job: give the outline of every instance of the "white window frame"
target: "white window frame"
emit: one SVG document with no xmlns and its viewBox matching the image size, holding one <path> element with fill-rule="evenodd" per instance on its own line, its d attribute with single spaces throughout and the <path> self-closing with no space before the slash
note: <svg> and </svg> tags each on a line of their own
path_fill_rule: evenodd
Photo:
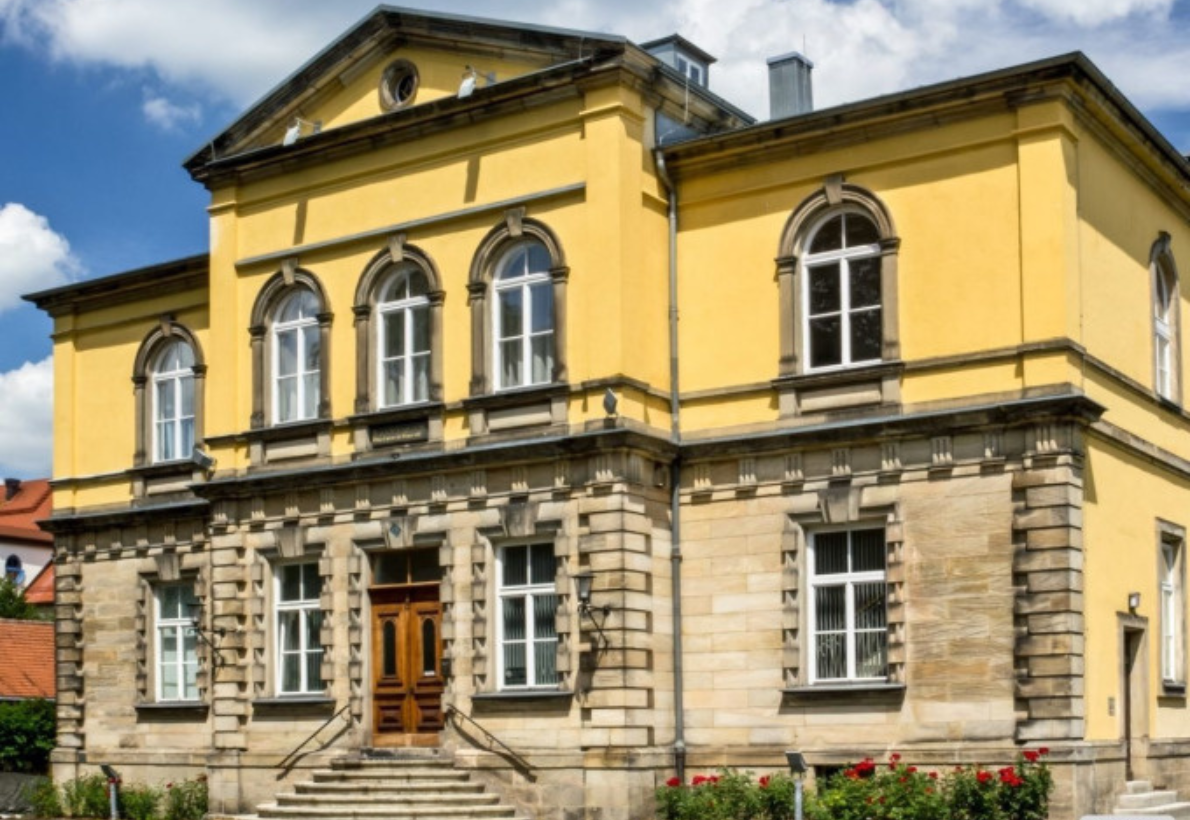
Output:
<svg viewBox="0 0 1190 820">
<path fill-rule="evenodd" d="M 1184 574 L 1185 548 L 1184 535 L 1172 526 L 1162 526 L 1160 541 L 1159 568 L 1160 672 L 1163 684 L 1182 686 L 1185 682 L 1185 657 L 1184 617 L 1185 603 Z"/>
<path fill-rule="evenodd" d="M 519 249 L 534 245 L 541 247 L 548 257 L 548 249 L 535 239 L 518 243 L 506 250 L 497 268 L 493 283 L 492 318 L 493 359 L 494 367 L 493 382 L 496 390 L 508 390 L 551 383 L 557 358 L 556 341 L 556 304 L 552 306 L 549 329 L 533 333 L 532 328 L 533 304 L 533 291 L 535 287 L 544 289 L 553 301 L 553 285 L 550 271 L 526 271 L 524 275 L 508 279 L 503 278 L 512 258 Z M 505 339 L 500 307 L 503 295 L 514 291 L 521 291 L 522 305 L 521 326 L 516 333 Z M 517 384 L 505 384 L 503 378 L 503 341 L 520 338 L 520 357 L 522 377 Z M 544 379 L 535 381 L 533 377 L 532 340 L 543 337 L 549 337 L 550 354 L 548 371 Z M 530 255 L 526 253 L 525 257 L 527 270 Z"/>
<path fill-rule="evenodd" d="M 867 359 L 853 359 L 851 347 L 851 326 L 853 314 L 880 311 L 882 336 L 886 295 L 881 281 L 880 304 L 851 308 L 850 267 L 855 260 L 878 259 L 878 276 L 882 275 L 879 268 L 882 251 L 880 243 L 876 242 L 811 254 L 807 252 L 802 265 L 801 297 L 804 308 L 799 331 L 802 335 L 806 372 L 830 372 L 878 363 L 883 360 L 882 355 Z M 810 275 L 813 268 L 838 262 L 840 301 L 839 310 L 811 315 Z M 838 314 L 840 321 L 840 363 L 814 366 L 811 330 L 812 320 Z M 862 209 L 847 208 L 840 210 L 833 210 L 819 220 L 808 234 L 804 247 L 809 250 L 822 227 L 837 217 L 858 216 L 878 228 L 878 223 Z M 847 235 L 844 229 L 841 236 Z"/>
<path fill-rule="evenodd" d="M 320 655 L 324 653 L 320 638 L 316 638 L 318 646 L 311 646 L 309 640 L 311 633 L 309 621 L 312 613 L 318 613 L 321 627 L 321 575 L 317 575 L 317 560 L 280 564 L 274 567 L 273 609 L 274 645 L 274 667 L 277 694 L 282 696 L 320 694 L 325 693 L 325 685 L 322 680 L 308 681 L 308 656 L 316 653 Z M 304 579 L 301 583 L 303 597 L 292 600 L 282 600 L 282 574 L 286 569 L 314 565 L 319 587 L 310 598 L 310 590 L 304 589 Z M 282 614 L 288 612 L 298 612 L 298 650 L 285 650 L 285 637 Z M 284 663 L 286 656 L 297 655 L 299 659 L 299 684 L 297 689 L 285 689 Z M 299 568 L 299 577 L 304 578 L 304 573 Z"/>
<path fill-rule="evenodd" d="M 286 321 L 274 321 L 271 328 L 272 400 L 273 424 L 284 424 L 305 421 L 317 418 L 319 403 L 321 399 L 321 368 L 306 369 L 308 339 L 310 335 L 309 330 L 313 328 L 313 335 L 321 346 L 320 329 L 317 315 Z M 295 334 L 295 374 L 282 377 L 280 370 L 281 337 L 286 334 Z M 281 382 L 283 378 L 295 381 L 294 414 L 292 418 L 281 418 Z M 308 294 L 318 306 L 318 295 L 305 288 L 288 295 L 278 303 L 273 315 L 280 316 L 291 301 Z M 306 413 L 306 382 L 313 375 L 316 394 L 314 398 L 312 412 Z"/>
<path fill-rule="evenodd" d="M 809 680 L 810 684 L 827 683 L 858 683 L 887 681 L 888 655 L 887 637 L 885 644 L 885 675 L 874 677 L 858 677 L 856 671 L 856 637 L 854 588 L 858 583 L 885 583 L 885 605 L 886 613 L 884 631 L 888 629 L 887 556 L 886 552 L 884 569 L 858 572 L 851 571 L 852 537 L 857 532 L 879 531 L 884 536 L 884 527 L 858 525 L 853 527 L 824 529 L 811 532 L 807 540 L 808 640 L 807 645 Z M 819 676 L 817 666 L 817 592 L 820 588 L 844 586 L 846 671 L 846 678 L 824 678 Z M 820 575 L 816 570 L 816 539 L 823 534 L 835 534 L 841 532 L 848 533 L 848 572 Z"/>
<path fill-rule="evenodd" d="M 186 611 L 175 617 L 165 617 L 162 612 L 163 594 L 167 589 L 179 589 L 194 596 L 192 583 L 184 582 L 157 585 L 154 589 L 154 659 L 155 695 L 158 702 L 191 702 L 200 699 L 196 682 L 193 692 L 186 692 L 186 667 L 193 667 L 197 676 L 199 666 L 198 649 L 199 643 L 193 623 Z M 164 670 L 168 665 L 174 665 L 178 689 L 177 697 L 168 697 L 164 690 Z M 175 662 L 167 665 L 164 659 L 165 639 L 166 632 L 171 632 L 176 643 Z M 188 655 L 185 651 L 185 638 L 188 632 L 194 636 L 193 653 Z M 183 610 L 186 605 L 183 597 Z"/>
<path fill-rule="evenodd" d="M 154 463 L 163 463 L 189 459 L 194 445 L 195 437 L 195 425 L 194 354 L 190 346 L 183 341 L 175 340 L 166 345 L 155 357 L 151 378 L 152 424 L 152 450 Z M 160 364 L 175 346 L 180 346 L 188 352 L 191 364 L 171 370 L 160 370 Z M 173 393 L 175 415 L 165 419 L 160 401 L 160 391 L 162 387 Z M 165 458 L 162 426 L 172 424 L 175 455 L 170 458 Z M 188 416 L 183 410 L 188 392 L 192 412 Z M 187 420 L 189 424 L 189 437 L 184 434 Z"/>
<path fill-rule="evenodd" d="M 497 639 L 497 679 L 500 690 L 511 691 L 542 689 L 556 689 L 561 677 L 555 668 L 555 680 L 539 682 L 536 660 L 535 644 L 544 642 L 536 638 L 536 619 L 534 603 L 537 596 L 548 595 L 554 599 L 555 620 L 559 598 L 554 577 L 542 582 L 508 587 L 504 585 L 504 563 L 507 552 L 513 549 L 527 549 L 526 560 L 530 571 L 532 564 L 532 551 L 535 547 L 549 550 L 553 556 L 553 545 L 547 542 L 528 543 L 504 545 L 496 550 L 496 573 L 497 605 L 495 614 Z M 506 685 L 505 680 L 505 646 L 504 601 L 516 598 L 523 598 L 525 611 L 525 655 L 526 683 L 522 685 Z M 558 638 L 555 627 L 554 652 L 556 657 Z"/>
<path fill-rule="evenodd" d="M 1176 279 L 1159 260 L 1153 265 L 1154 285 L 1153 310 L 1153 326 L 1155 365 L 1155 389 L 1159 396 L 1172 401 L 1177 401 L 1175 371 L 1176 361 L 1176 320 L 1172 313 L 1178 303 Z"/>
<path fill-rule="evenodd" d="M 375 383 L 377 387 L 377 408 L 384 409 L 409 405 L 428 401 L 432 374 L 432 341 L 430 328 L 430 301 L 427 294 L 388 301 L 379 301 L 376 306 L 376 318 L 378 322 Z M 386 358 L 388 326 L 387 318 L 394 313 L 404 313 L 404 355 Z M 400 359 L 405 389 L 396 402 L 386 403 L 386 364 Z M 381 293 L 386 294 L 413 276 L 425 276 L 418 269 L 411 267 L 397 272 L 382 288 Z M 427 328 L 426 349 L 414 351 L 414 314 L 422 314 Z M 418 395 L 415 389 L 415 360 L 425 360 L 426 379 L 424 395 Z"/>
</svg>

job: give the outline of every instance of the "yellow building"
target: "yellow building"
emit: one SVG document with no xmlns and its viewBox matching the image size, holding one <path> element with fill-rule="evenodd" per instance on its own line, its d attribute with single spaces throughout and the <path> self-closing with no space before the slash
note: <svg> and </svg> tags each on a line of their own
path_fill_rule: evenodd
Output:
<svg viewBox="0 0 1190 820">
<path fill-rule="evenodd" d="M 820 111 L 806 109 L 810 65 L 796 54 L 769 61 L 776 119 L 758 123 L 707 89 L 712 58 L 678 35 L 639 46 L 616 36 L 382 8 L 334 42 L 185 163 L 210 193 L 210 253 L 29 296 L 55 318 L 55 513 L 58 627 L 59 778 L 108 762 L 131 781 L 208 774 L 214 812 L 313 817 L 417 803 L 397 791 L 349 792 L 362 777 L 410 767 L 487 785 L 482 811 L 549 817 L 649 818 L 655 784 L 721 766 L 781 769 L 784 749 L 801 749 L 815 773 L 894 750 L 920 766 L 1009 763 L 1023 746 L 1049 746 L 1058 780 L 1054 818 L 1109 812 L 1130 779 L 1190 794 L 1190 717 L 1186 697 L 1186 529 L 1190 524 L 1190 417 L 1183 402 L 1184 298 L 1175 258 L 1190 248 L 1190 166 L 1081 54 Z"/>
</svg>

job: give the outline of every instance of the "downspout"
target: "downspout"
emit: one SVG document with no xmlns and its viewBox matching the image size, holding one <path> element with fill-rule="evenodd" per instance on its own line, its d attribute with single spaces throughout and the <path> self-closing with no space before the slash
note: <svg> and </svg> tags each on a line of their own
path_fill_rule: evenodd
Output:
<svg viewBox="0 0 1190 820">
<path fill-rule="evenodd" d="M 677 190 L 668 173 L 662 149 L 658 147 L 653 151 L 658 177 L 668 192 L 668 318 L 670 361 L 670 389 L 671 439 L 675 446 L 670 478 L 671 496 L 671 586 L 673 633 L 672 640 L 674 687 L 673 697 L 675 738 L 673 747 L 675 773 L 680 782 L 685 782 L 686 754 L 684 723 L 684 687 L 682 638 L 681 529 L 680 520 L 681 442 L 679 384 L 677 274 Z"/>
</svg>

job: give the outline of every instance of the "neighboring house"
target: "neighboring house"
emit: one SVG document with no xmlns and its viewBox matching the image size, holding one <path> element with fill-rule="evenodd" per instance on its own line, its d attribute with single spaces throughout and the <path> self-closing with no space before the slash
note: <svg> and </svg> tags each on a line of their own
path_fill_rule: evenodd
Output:
<svg viewBox="0 0 1190 820">
<path fill-rule="evenodd" d="M 4 575 L 23 589 L 51 563 L 53 551 L 53 536 L 38 527 L 37 522 L 49 518 L 52 511 L 52 495 L 48 480 L 24 480 L 7 478 L 0 493 L 0 559 L 3 563 Z"/>
<path fill-rule="evenodd" d="M 0 701 L 21 700 L 36 698 L 55 699 L 54 623 L 50 621 L 0 619 L 0 651 L 4 659 L 0 666 Z"/>
<path fill-rule="evenodd" d="M 24 590 L 24 597 L 26 602 L 36 607 L 43 613 L 48 613 L 46 617 L 52 618 L 52 610 L 54 603 L 55 577 L 52 560 L 28 583 Z"/>
<path fill-rule="evenodd" d="M 210 253 L 28 296 L 54 318 L 59 745 L 54 775 L 68 778 L 101 761 L 140 781 L 207 773 L 215 812 L 245 812 L 334 758 L 382 747 L 433 746 L 535 817 L 648 818 L 655 784 L 722 766 L 780 769 L 785 749 L 800 749 L 816 772 L 896 750 L 918 766 L 1009 763 L 1023 746 L 1049 746 L 1058 782 L 1054 820 L 1107 811 L 1130 777 L 1190 790 L 1185 567 L 1190 507 L 1190 416 L 1185 408 L 1186 298 L 1175 259 L 1190 258 L 1190 165 L 1083 55 L 1070 55 L 820 111 L 806 111 L 809 64 L 795 55 L 770 62 L 777 120 L 757 123 L 709 90 L 710 57 L 676 36 L 641 47 L 618 37 L 381 7 L 320 53 L 184 163 L 210 194 Z"/>
</svg>

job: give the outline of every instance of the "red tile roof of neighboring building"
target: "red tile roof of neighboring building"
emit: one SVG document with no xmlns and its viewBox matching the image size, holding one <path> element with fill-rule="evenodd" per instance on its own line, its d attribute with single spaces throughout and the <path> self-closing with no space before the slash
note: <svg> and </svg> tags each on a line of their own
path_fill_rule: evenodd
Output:
<svg viewBox="0 0 1190 820">
<path fill-rule="evenodd" d="M 37 605 L 53 605 L 55 598 L 55 579 L 54 566 L 51 562 L 46 564 L 24 591 L 25 600 L 30 604 Z"/>
<path fill-rule="evenodd" d="M 0 698 L 55 698 L 55 647 L 54 626 L 52 622 L 0 619 Z"/>
<path fill-rule="evenodd" d="M 40 529 L 36 522 L 50 517 L 52 510 L 52 497 L 48 479 L 20 481 L 15 493 L 11 498 L 7 498 L 8 486 L 0 486 L 0 538 L 44 544 L 52 544 L 52 535 Z"/>
</svg>

